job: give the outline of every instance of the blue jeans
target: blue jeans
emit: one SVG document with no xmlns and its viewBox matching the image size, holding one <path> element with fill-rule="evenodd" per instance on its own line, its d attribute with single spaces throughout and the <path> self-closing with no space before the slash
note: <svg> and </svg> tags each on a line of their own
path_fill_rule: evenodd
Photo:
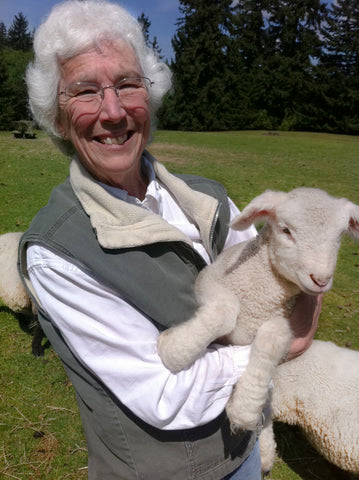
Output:
<svg viewBox="0 0 359 480">
<path fill-rule="evenodd" d="M 261 463 L 259 446 L 259 442 L 257 441 L 252 451 L 248 457 L 238 469 L 225 477 L 223 480 L 261 480 Z"/>
</svg>

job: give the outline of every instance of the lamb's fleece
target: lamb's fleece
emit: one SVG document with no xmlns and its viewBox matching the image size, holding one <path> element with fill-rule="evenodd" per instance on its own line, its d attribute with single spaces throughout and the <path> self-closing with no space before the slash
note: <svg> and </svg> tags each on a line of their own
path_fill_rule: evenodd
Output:
<svg viewBox="0 0 359 480">
<path fill-rule="evenodd" d="M 28 314 L 32 314 L 32 307 L 30 299 L 23 285 L 19 274 L 17 268 L 18 249 L 19 241 L 22 235 L 22 232 L 13 232 L 0 235 L 0 297 L 4 304 L 13 311 L 17 313 Z"/>
<path fill-rule="evenodd" d="M 272 400 L 273 419 L 289 424 L 300 426 L 311 443 L 327 460 L 344 470 L 359 473 L 359 352 L 339 347 L 330 342 L 315 340 L 310 348 L 303 354 L 292 361 L 281 364 L 276 370 Z"/>
</svg>

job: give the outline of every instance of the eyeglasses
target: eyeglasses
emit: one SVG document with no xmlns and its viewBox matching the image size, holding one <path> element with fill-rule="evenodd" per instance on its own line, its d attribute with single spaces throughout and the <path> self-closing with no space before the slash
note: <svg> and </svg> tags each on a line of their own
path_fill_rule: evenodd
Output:
<svg viewBox="0 0 359 480">
<path fill-rule="evenodd" d="M 148 99 L 148 90 L 152 87 L 153 83 L 148 77 L 132 77 L 124 78 L 114 85 L 102 86 L 96 83 L 90 82 L 78 82 L 67 85 L 64 91 L 60 91 L 58 95 L 63 95 L 77 102 L 85 103 L 92 109 L 99 109 L 102 103 L 106 89 L 113 89 L 123 106 L 129 108 L 137 108 L 143 101 Z"/>
</svg>

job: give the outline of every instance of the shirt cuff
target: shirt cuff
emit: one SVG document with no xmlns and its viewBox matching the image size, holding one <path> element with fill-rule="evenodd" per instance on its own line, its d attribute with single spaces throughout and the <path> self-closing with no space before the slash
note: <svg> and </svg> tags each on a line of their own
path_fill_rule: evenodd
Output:
<svg viewBox="0 0 359 480">
<path fill-rule="evenodd" d="M 251 345 L 241 346 L 236 346 L 230 345 L 231 352 L 233 360 L 234 368 L 234 375 L 238 380 L 244 372 L 247 367 L 249 360 L 251 349 Z"/>
</svg>

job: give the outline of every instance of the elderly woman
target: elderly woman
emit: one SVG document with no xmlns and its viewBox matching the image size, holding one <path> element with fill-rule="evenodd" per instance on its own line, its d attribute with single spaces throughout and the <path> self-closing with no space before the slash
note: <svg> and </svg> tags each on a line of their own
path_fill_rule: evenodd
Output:
<svg viewBox="0 0 359 480">
<path fill-rule="evenodd" d="M 159 331 L 190 317 L 197 308 L 192 288 L 198 272 L 224 248 L 252 237 L 255 231 L 227 232 L 228 220 L 239 212 L 218 183 L 197 177 L 172 175 L 145 150 L 154 126 L 154 116 L 163 96 L 170 87 L 170 71 L 145 45 L 141 29 L 136 20 L 115 3 L 71 0 L 56 6 L 37 32 L 34 41 L 35 59 L 28 69 L 27 80 L 31 109 L 36 119 L 63 152 L 72 157 L 69 178 L 54 190 L 47 206 L 40 211 L 20 242 L 20 263 L 24 281 L 38 307 L 40 323 L 60 358 L 75 389 L 88 446 L 89 461 L 88 474 L 90 480 L 139 479 L 157 480 L 214 479 L 227 478 L 253 480 L 260 478 L 260 461 L 255 431 L 231 436 L 224 410 L 233 386 L 247 365 L 250 347 L 212 345 L 189 369 L 174 375 L 164 367 L 156 351 L 156 341 Z M 302 298 L 292 324 L 303 328 L 292 345 L 291 355 L 296 355 L 311 343 L 319 310 L 312 299 Z"/>
</svg>

